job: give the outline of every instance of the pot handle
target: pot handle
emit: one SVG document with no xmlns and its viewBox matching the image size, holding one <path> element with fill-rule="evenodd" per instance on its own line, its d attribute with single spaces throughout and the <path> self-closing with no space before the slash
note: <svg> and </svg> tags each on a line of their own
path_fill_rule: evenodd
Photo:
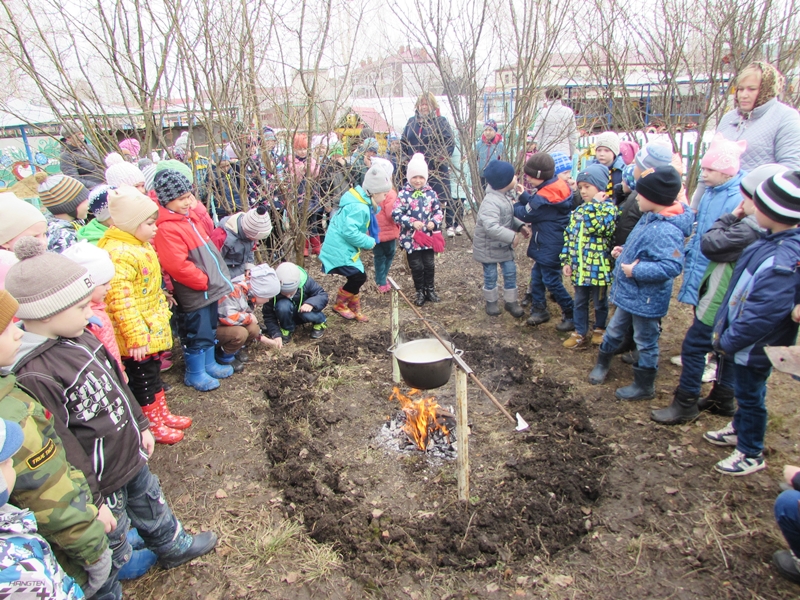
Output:
<svg viewBox="0 0 800 600">
<path fill-rule="evenodd" d="M 463 355 L 464 351 L 463 349 L 454 349 L 453 351 L 453 355 L 460 357 Z"/>
<path fill-rule="evenodd" d="M 387 350 L 388 353 L 393 353 L 397 348 L 397 344 L 396 342 L 392 344 Z"/>
</svg>

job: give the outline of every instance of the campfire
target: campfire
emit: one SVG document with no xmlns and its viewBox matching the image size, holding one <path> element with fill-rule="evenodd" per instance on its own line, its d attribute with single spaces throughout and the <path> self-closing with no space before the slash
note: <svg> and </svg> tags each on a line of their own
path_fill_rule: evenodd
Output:
<svg viewBox="0 0 800 600">
<path fill-rule="evenodd" d="M 389 400 L 396 400 L 400 403 L 401 411 L 387 422 L 383 429 L 390 433 L 397 432 L 402 436 L 399 443 L 399 450 L 417 450 L 448 458 L 455 458 L 455 419 L 452 413 L 439 406 L 434 396 L 425 397 L 420 390 L 411 390 L 407 395 L 401 392 L 399 388 L 395 386 Z"/>
</svg>

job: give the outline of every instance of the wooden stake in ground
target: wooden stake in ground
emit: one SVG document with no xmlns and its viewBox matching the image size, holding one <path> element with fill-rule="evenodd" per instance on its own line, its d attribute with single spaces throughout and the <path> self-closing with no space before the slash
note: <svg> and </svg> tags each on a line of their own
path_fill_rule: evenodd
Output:
<svg viewBox="0 0 800 600">
<path fill-rule="evenodd" d="M 469 429 L 468 422 L 467 383 L 467 373 L 457 367 L 456 372 L 456 421 L 457 443 L 457 477 L 458 499 L 465 502 L 469 502 L 469 463 L 468 440 Z"/>
<path fill-rule="evenodd" d="M 399 339 L 399 299 L 397 289 L 392 288 L 391 293 L 391 346 L 396 349 Z M 392 374 L 394 384 L 400 384 L 401 379 L 398 362 L 393 353 L 392 354 Z"/>
</svg>

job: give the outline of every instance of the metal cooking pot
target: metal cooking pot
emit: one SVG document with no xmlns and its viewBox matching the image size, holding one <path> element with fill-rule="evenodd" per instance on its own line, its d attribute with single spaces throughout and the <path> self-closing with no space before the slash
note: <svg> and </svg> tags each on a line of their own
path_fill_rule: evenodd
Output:
<svg viewBox="0 0 800 600">
<path fill-rule="evenodd" d="M 438 388 L 448 383 L 452 373 L 452 365 L 453 359 L 451 353 L 435 337 L 410 341 L 394 346 L 389 349 L 397 360 L 401 377 L 412 388 L 428 390 Z M 456 350 L 452 342 L 450 346 L 457 355 L 463 354 L 463 350 Z"/>
</svg>

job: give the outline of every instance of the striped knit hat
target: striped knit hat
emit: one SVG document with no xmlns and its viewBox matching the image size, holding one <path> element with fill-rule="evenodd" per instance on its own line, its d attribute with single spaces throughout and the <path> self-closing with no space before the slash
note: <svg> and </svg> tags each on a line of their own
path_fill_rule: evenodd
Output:
<svg viewBox="0 0 800 600">
<path fill-rule="evenodd" d="M 766 180 L 758 186 L 753 197 L 756 208 L 772 220 L 785 225 L 795 225 L 800 223 L 800 171 L 788 171 L 776 175 Z"/>
<path fill-rule="evenodd" d="M 50 175 L 45 172 L 38 172 L 33 176 L 38 185 L 38 191 L 41 204 L 53 214 L 68 214 L 74 218 L 78 218 L 76 212 L 79 205 L 88 199 L 89 192 L 83 184 L 74 178 L 60 174 Z"/>
<path fill-rule="evenodd" d="M 92 214 L 101 222 L 105 221 L 111 218 L 108 202 L 108 193 L 115 188 L 109 185 L 104 184 L 100 184 L 91 189 L 89 193 L 89 212 Z"/>
<path fill-rule="evenodd" d="M 23 237 L 15 246 L 14 250 L 19 262 L 12 266 L 6 275 L 5 287 L 20 305 L 15 315 L 21 319 L 41 320 L 51 317 L 73 306 L 86 298 L 91 294 L 94 284 L 86 268 L 60 254 L 46 252 L 39 241 L 32 237 Z"/>
</svg>

